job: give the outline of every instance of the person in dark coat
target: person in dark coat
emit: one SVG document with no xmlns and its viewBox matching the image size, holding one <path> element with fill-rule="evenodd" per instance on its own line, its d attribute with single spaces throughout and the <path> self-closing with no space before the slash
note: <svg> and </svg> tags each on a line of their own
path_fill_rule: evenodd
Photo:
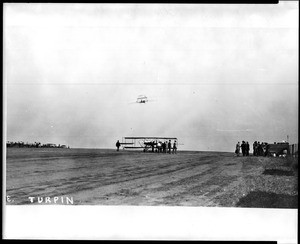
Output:
<svg viewBox="0 0 300 244">
<path fill-rule="evenodd" d="M 168 145 L 168 153 L 171 154 L 171 140 L 169 140 Z"/>
<path fill-rule="evenodd" d="M 119 148 L 121 144 L 120 145 L 119 139 L 116 143 L 117 151 L 119 151 Z"/>
<path fill-rule="evenodd" d="M 253 144 L 253 156 L 257 156 L 257 142 L 256 140 Z"/>
<path fill-rule="evenodd" d="M 248 142 L 246 142 L 246 144 L 245 148 L 246 146 L 245 150 L 246 156 L 249 156 L 250 146 Z"/>
<path fill-rule="evenodd" d="M 257 154 L 258 156 L 262 156 L 263 148 L 262 150 L 262 145 L 259 141 L 257 144 Z"/>
<path fill-rule="evenodd" d="M 166 151 L 166 142 L 163 142 L 162 145 L 162 152 L 165 153 Z"/>
<path fill-rule="evenodd" d="M 151 143 L 152 152 L 154 152 L 154 150 L 155 142 L 153 140 Z"/>
<path fill-rule="evenodd" d="M 173 153 L 175 153 L 176 154 L 177 152 L 177 148 L 176 141 L 174 141 L 173 146 L 172 154 Z"/>
</svg>

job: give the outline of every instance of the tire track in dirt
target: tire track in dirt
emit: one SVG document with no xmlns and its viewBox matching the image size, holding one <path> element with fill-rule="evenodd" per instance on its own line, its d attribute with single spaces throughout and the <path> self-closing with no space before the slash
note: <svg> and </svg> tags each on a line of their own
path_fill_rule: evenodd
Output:
<svg viewBox="0 0 300 244">
<path fill-rule="evenodd" d="M 19 199 L 15 204 L 25 204 L 28 196 L 45 196 L 49 197 L 60 196 L 72 196 L 76 204 L 131 205 L 158 205 L 225 206 L 233 204 L 230 197 L 236 199 L 256 180 L 261 182 L 271 176 L 262 176 L 264 167 L 269 164 L 270 159 L 259 157 L 236 157 L 228 153 L 204 152 L 183 152 L 176 155 L 172 154 L 130 153 L 111 151 L 107 154 L 94 151 L 89 154 L 87 150 L 81 150 L 77 152 L 69 150 L 65 156 L 62 152 L 53 153 L 47 151 L 48 161 L 45 154 L 40 162 L 39 154 L 30 155 L 33 151 L 27 152 L 25 163 L 21 158 L 21 153 L 15 157 L 10 157 L 7 163 L 7 194 L 15 196 Z M 239 195 L 233 195 L 235 191 Z M 282 182 L 286 179 L 281 178 Z"/>
<path fill-rule="evenodd" d="M 77 178 L 71 178 L 72 182 L 76 180 L 77 187 L 75 189 L 70 186 L 68 192 L 64 193 L 69 195 L 78 193 L 81 191 L 93 190 L 97 188 L 108 186 L 110 187 L 113 186 L 117 187 L 117 185 L 132 184 L 135 186 L 139 181 L 151 181 L 151 177 L 158 178 L 168 178 L 167 175 L 170 174 L 174 174 L 179 172 L 183 170 L 183 171 L 193 169 L 195 168 L 195 165 L 199 165 L 199 163 L 182 164 L 179 162 L 178 164 L 170 163 L 166 165 L 153 167 L 150 165 L 149 167 L 143 168 L 139 171 L 134 170 L 129 172 L 129 174 L 124 174 L 124 171 L 120 171 L 119 173 L 113 173 L 109 175 L 102 179 L 96 180 L 91 184 L 91 180 L 87 181 L 83 180 L 79 182 Z M 203 164 L 207 163 L 207 159 Z M 112 196 L 113 194 L 108 195 Z M 80 187 L 77 186 L 80 185 Z"/>
<path fill-rule="evenodd" d="M 176 170 L 169 171 L 164 174 L 161 174 L 150 177 L 147 175 L 141 178 L 142 181 L 129 183 L 131 182 L 129 181 L 124 185 L 120 185 L 116 184 L 113 193 L 111 189 L 102 189 L 103 192 L 110 192 L 98 198 L 98 201 L 104 201 L 105 204 L 115 204 L 118 202 L 122 202 L 128 204 L 146 204 L 157 205 L 166 203 L 167 199 L 173 194 L 190 194 L 188 189 L 195 186 L 199 186 L 199 180 L 204 178 L 207 174 L 208 179 L 211 172 L 215 171 L 218 166 L 218 162 L 214 162 L 214 166 L 209 166 L 209 163 L 212 158 L 210 158 L 205 161 L 200 163 L 192 163 Z M 176 175 L 177 180 L 173 180 L 172 175 Z M 123 193 L 127 190 L 127 195 Z M 203 173 L 198 174 L 199 171 Z M 170 176 L 166 174 L 171 174 Z"/>
</svg>

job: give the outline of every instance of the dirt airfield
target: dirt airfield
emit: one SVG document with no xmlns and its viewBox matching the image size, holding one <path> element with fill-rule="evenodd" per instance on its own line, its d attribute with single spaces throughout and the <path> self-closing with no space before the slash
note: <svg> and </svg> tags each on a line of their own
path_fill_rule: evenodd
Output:
<svg viewBox="0 0 300 244">
<path fill-rule="evenodd" d="M 98 149 L 78 149 L 8 148 L 6 159 L 6 186 L 7 204 L 11 205 L 48 204 L 66 204 L 66 201 L 58 201 L 54 203 L 54 199 L 72 199 L 72 205 L 131 205 L 154 206 L 194 206 L 217 207 L 246 207 L 269 208 L 298 208 L 298 160 L 294 158 L 244 157 L 236 157 L 233 153 L 219 152 L 208 152 L 180 151 L 176 154 L 149 153 Z M 31 202 L 29 197 L 35 200 Z M 37 202 L 38 196 L 41 202 Z"/>
</svg>

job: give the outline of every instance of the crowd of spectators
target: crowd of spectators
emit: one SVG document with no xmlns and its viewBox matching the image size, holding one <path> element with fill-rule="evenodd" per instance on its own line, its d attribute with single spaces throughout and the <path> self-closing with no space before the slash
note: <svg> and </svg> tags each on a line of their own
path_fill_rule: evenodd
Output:
<svg viewBox="0 0 300 244">
<path fill-rule="evenodd" d="M 269 152 L 269 144 L 266 142 L 262 142 L 260 143 L 259 141 L 255 141 L 253 144 L 253 155 L 256 156 L 268 156 Z"/>
<path fill-rule="evenodd" d="M 147 143 L 148 147 L 150 144 L 152 151 L 152 152 L 163 153 L 167 153 L 172 154 L 170 153 L 176 154 L 177 152 L 177 144 L 176 139 L 173 143 L 173 147 L 171 140 L 163 142 L 161 141 L 159 141 L 155 140 L 157 141 L 152 141 Z M 144 151 L 145 153 L 146 149 L 146 147 Z"/>
<path fill-rule="evenodd" d="M 267 142 L 263 142 L 255 141 L 253 144 L 253 156 L 268 156 L 269 152 L 269 145 Z M 249 156 L 250 146 L 248 142 L 242 141 L 242 142 L 241 146 L 239 142 L 236 144 L 236 148 L 235 152 L 238 157 L 240 153 L 240 148 L 242 151 L 242 155 L 245 156 Z"/>
<path fill-rule="evenodd" d="M 70 147 L 65 145 L 55 144 L 51 143 L 43 144 L 40 142 L 36 142 L 32 143 L 20 141 L 16 142 L 8 141 L 6 143 L 7 148 L 8 147 L 14 148 L 12 147 L 19 148 L 68 148 Z"/>
</svg>

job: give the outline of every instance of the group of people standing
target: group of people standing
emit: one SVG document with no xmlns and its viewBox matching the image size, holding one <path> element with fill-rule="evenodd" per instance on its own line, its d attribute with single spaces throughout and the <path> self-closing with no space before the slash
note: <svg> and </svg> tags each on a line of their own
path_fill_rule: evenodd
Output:
<svg viewBox="0 0 300 244">
<path fill-rule="evenodd" d="M 248 142 L 242 141 L 242 143 L 241 145 L 239 141 L 236 145 L 236 149 L 235 152 L 238 157 L 240 154 L 240 148 L 242 151 L 242 155 L 245 156 L 249 156 L 250 146 Z"/>
<path fill-rule="evenodd" d="M 267 156 L 269 152 L 269 144 L 265 142 L 260 143 L 259 141 L 255 141 L 253 144 L 253 155 L 256 156 Z"/>
<path fill-rule="evenodd" d="M 151 144 L 152 152 L 163 153 L 167 153 L 171 154 L 172 153 L 176 154 L 177 152 L 177 142 L 175 141 L 174 140 L 173 147 L 172 146 L 171 140 L 168 141 L 163 142 L 159 141 L 153 141 Z"/>
<path fill-rule="evenodd" d="M 253 144 L 253 156 L 267 156 L 268 154 L 269 144 L 267 143 L 262 143 L 255 141 Z M 242 155 L 245 156 L 249 156 L 250 146 L 248 142 L 242 141 L 242 143 L 241 145 L 239 141 L 236 145 L 236 149 L 235 152 L 238 157 L 240 154 L 240 150 L 242 151 Z"/>
</svg>

